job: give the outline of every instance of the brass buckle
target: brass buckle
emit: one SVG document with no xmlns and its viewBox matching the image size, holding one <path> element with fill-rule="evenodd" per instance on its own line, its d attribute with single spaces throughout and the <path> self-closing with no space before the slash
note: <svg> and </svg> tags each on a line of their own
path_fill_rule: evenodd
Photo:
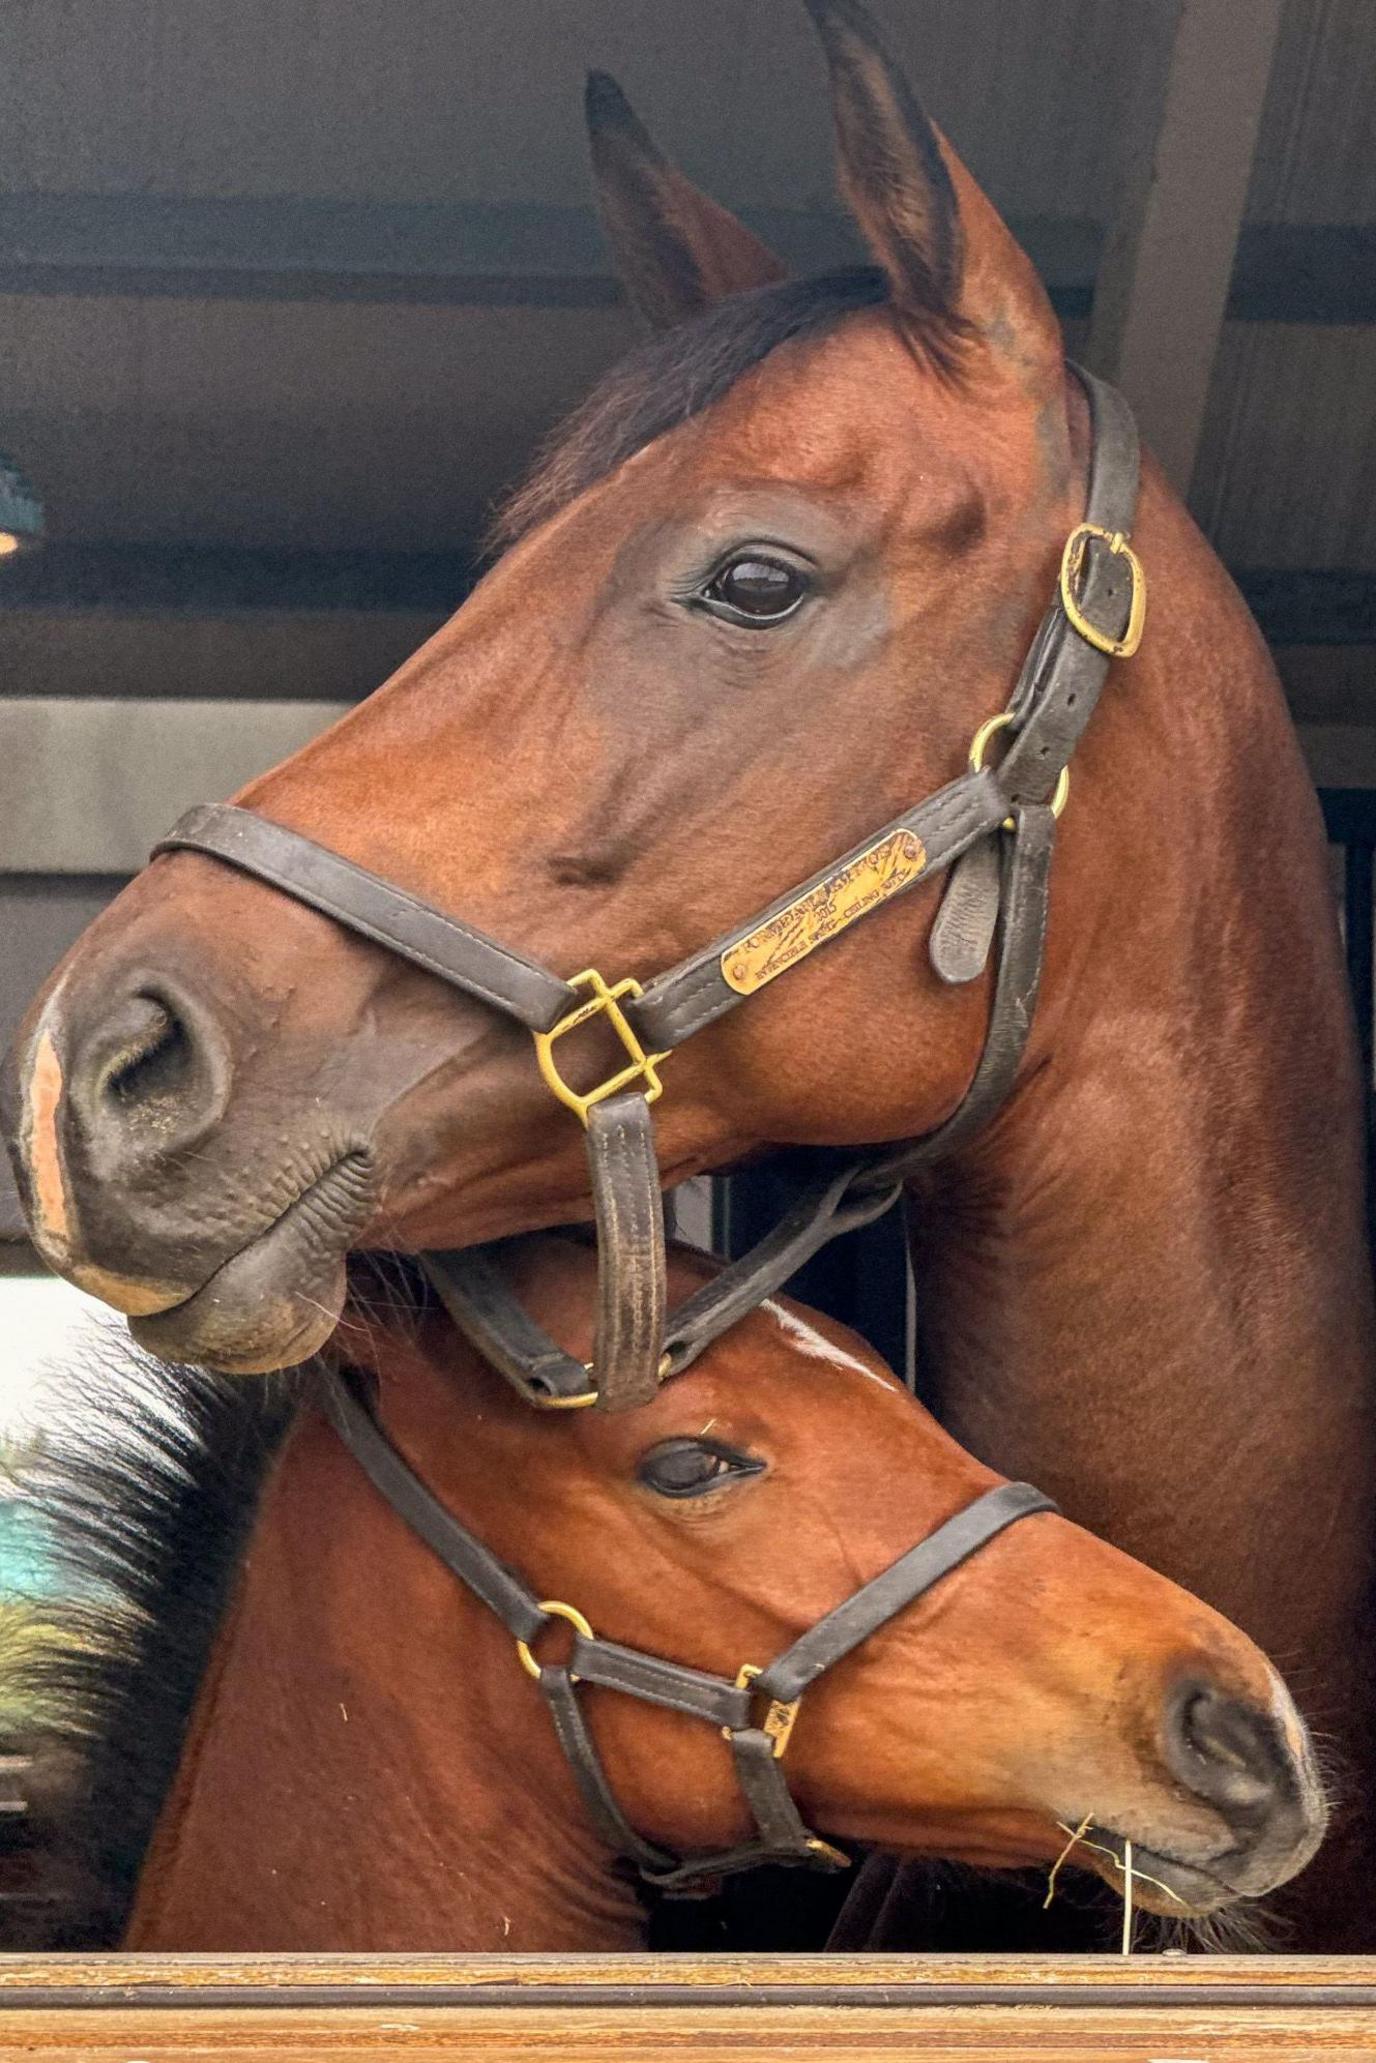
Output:
<svg viewBox="0 0 1376 2063">
<path fill-rule="evenodd" d="M 775 1760 L 783 1757 L 789 1741 L 801 1702 L 800 1698 L 788 1703 L 772 1699 L 761 1725 L 761 1729 L 772 1743 Z M 735 1689 L 746 1689 L 763 1673 L 759 1665 L 745 1664 L 739 1670 L 734 1683 Z M 730 1740 L 733 1729 L 722 1727 L 722 1736 Z"/>
<path fill-rule="evenodd" d="M 528 1400 L 536 1409 L 551 1411 L 577 1410 L 594 1406 L 599 1402 L 600 1392 L 594 1382 L 585 1390 L 568 1396 L 542 1395 L 529 1387 L 525 1391 Z M 657 1376 L 660 1381 L 665 1380 L 672 1369 L 672 1355 L 667 1351 L 662 1354 L 657 1367 Z M 590 1361 L 582 1364 L 589 1377 L 595 1377 L 596 1365 Z"/>
<path fill-rule="evenodd" d="M 971 771 L 978 772 L 983 769 L 990 739 L 1015 721 L 1012 711 L 1003 711 L 983 722 L 974 734 L 969 749 L 969 764 Z M 1051 803 L 1053 817 L 1059 819 L 1067 803 L 1070 786 L 1070 769 L 1066 766 L 1061 769 Z M 1012 815 L 1003 820 L 1003 830 L 1012 830 L 1016 827 Z"/>
<path fill-rule="evenodd" d="M 620 1007 L 622 997 L 640 997 L 642 986 L 631 977 L 609 986 L 597 970 L 590 968 L 570 977 L 569 987 L 591 989 L 589 999 L 573 1009 L 549 1030 L 532 1032 L 541 1076 L 556 1098 L 576 1113 L 586 1128 L 591 1107 L 635 1083 L 643 1083 L 646 1103 L 653 1102 L 663 1093 L 657 1069 L 668 1053 L 647 1053 Z M 595 1017 L 604 1013 L 631 1063 L 586 1094 L 574 1090 L 560 1074 L 553 1051 L 555 1041 Z"/>
<path fill-rule="evenodd" d="M 577 1633 L 588 1640 L 596 1638 L 586 1618 L 572 1606 L 557 1600 L 540 1600 L 537 1609 L 550 1616 L 561 1618 L 573 1626 Z M 528 1643 L 518 1639 L 515 1644 L 521 1667 L 537 1682 L 543 1673 L 542 1667 L 536 1660 Z M 571 1682 L 580 1680 L 575 1676 L 571 1675 Z"/>
<path fill-rule="evenodd" d="M 1063 551 L 1059 579 L 1061 606 L 1077 633 L 1101 653 L 1114 658 L 1131 658 L 1141 643 L 1146 609 L 1147 589 L 1145 572 L 1141 562 L 1121 532 L 1112 532 L 1091 523 L 1081 523 L 1070 533 Z M 1074 591 L 1080 576 L 1088 540 L 1097 538 L 1111 553 L 1126 558 L 1132 575 L 1132 592 L 1127 626 L 1121 638 L 1115 639 L 1102 631 L 1083 614 Z"/>
<path fill-rule="evenodd" d="M 544 1411 L 566 1411 L 582 1409 L 596 1405 L 599 1399 L 599 1392 L 593 1384 L 586 1389 L 572 1395 L 541 1394 L 533 1388 L 527 1386 L 526 1393 L 529 1402 L 537 1409 Z M 594 1372 L 592 1363 L 584 1363 L 584 1368 L 590 1377 Z"/>
</svg>

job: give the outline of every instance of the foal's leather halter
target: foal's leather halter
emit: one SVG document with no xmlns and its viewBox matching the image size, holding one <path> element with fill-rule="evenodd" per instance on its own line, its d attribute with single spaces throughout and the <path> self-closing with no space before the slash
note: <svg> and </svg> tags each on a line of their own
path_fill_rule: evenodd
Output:
<svg viewBox="0 0 1376 2063">
<path fill-rule="evenodd" d="M 194 850 L 252 875 L 517 1020 L 532 1032 L 543 1080 L 584 1123 L 600 1256 L 598 1321 L 592 1362 L 585 1366 L 564 1353 L 515 1303 L 490 1250 L 430 1255 L 425 1263 L 452 1317 L 529 1400 L 555 1408 L 640 1404 L 835 1235 L 876 1218 L 896 1199 L 905 1178 L 966 1140 L 1009 1094 L 1030 1032 L 1041 972 L 1055 822 L 1068 793 L 1068 764 L 1115 659 L 1130 657 L 1142 636 L 1145 574 L 1127 542 L 1138 496 L 1138 440 L 1129 408 L 1115 390 L 1079 371 L 1090 406 L 1092 441 L 1086 516 L 1066 540 L 1057 587 L 1005 709 L 979 727 L 966 772 L 753 917 L 650 982 L 608 981 L 590 968 L 567 980 L 304 836 L 231 805 L 193 807 L 154 851 Z M 676 1047 L 875 908 L 946 868 L 952 871 L 929 945 L 937 976 L 953 985 L 978 978 L 994 949 L 996 970 L 985 1045 L 966 1098 L 939 1128 L 919 1140 L 859 1157 L 820 1179 L 766 1238 L 666 1318 L 663 1220 L 650 1107 L 663 1091 L 659 1068 Z M 572 1089 L 558 1067 L 557 1041 L 596 1016 L 605 1017 L 624 1049 L 627 1064 L 589 1093 Z M 1008 743 L 997 767 L 985 763 L 988 744 L 1001 731 Z"/>
<path fill-rule="evenodd" d="M 674 1893 L 769 1861 L 832 1870 L 848 1867 L 849 1857 L 807 1829 L 791 1795 L 781 1763 L 803 1693 L 818 1678 L 1013 1523 L 1034 1513 L 1057 1511 L 1053 1501 L 1027 1484 L 1006 1483 L 983 1494 L 812 1626 L 763 1669 L 744 1665 L 733 1681 L 599 1638 L 579 1611 L 559 1601 L 543 1600 L 442 1506 L 383 1431 L 358 1373 L 346 1370 L 327 1374 L 323 1399 L 329 1420 L 376 1488 L 450 1571 L 499 1618 L 515 1640 L 522 1664 L 538 1683 L 585 1805 L 603 1838 L 657 1888 Z M 729 1743 L 739 1784 L 755 1822 L 755 1838 L 725 1850 L 682 1858 L 648 1841 L 633 1829 L 616 1800 L 579 1701 L 578 1684 L 598 1685 L 717 1725 Z M 555 1619 L 574 1630 L 567 1662 L 538 1662 L 530 1650 Z"/>
</svg>

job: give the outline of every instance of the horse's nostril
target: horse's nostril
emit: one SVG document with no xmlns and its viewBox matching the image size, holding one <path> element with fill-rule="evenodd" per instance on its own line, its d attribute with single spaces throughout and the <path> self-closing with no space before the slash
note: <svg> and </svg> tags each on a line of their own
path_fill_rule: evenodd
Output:
<svg viewBox="0 0 1376 2063">
<path fill-rule="evenodd" d="M 86 1035 L 72 1039 L 71 1103 L 78 1130 L 92 1165 L 108 1183 L 194 1143 L 221 1115 L 228 1094 L 229 1067 L 224 1042 L 205 1011 L 192 1001 L 157 984 L 141 984 L 104 1012 Z"/>
<path fill-rule="evenodd" d="M 1192 1791 L 1216 1805 L 1232 1819 L 1265 1812 L 1293 1783 L 1283 1743 L 1268 1711 L 1215 1689 L 1195 1684 L 1178 1690 L 1167 1720 L 1167 1755 L 1174 1774 Z"/>
<path fill-rule="evenodd" d="M 124 1042 L 107 1059 L 98 1082 L 97 1095 L 119 1106 L 145 1105 L 174 1096 L 185 1083 L 193 1065 L 191 1042 L 184 1026 L 170 1009 L 153 997 L 137 997 L 127 1007 L 130 1020 Z"/>
</svg>

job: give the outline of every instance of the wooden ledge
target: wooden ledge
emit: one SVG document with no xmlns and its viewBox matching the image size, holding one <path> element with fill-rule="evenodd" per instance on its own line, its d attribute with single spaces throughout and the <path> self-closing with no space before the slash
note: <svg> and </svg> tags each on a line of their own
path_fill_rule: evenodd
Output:
<svg viewBox="0 0 1376 2063">
<path fill-rule="evenodd" d="M 415 2055 L 458 2058 L 606 2056 L 631 2063 L 679 2051 L 701 2063 L 795 2063 L 810 2057 L 882 2058 L 1077 2059 L 1077 2063 L 1210 2063 L 1247 2056 L 1275 2063 L 1313 2063 L 1337 2055 L 1376 2059 L 1376 1958 L 1146 1956 L 1135 1958 L 840 1957 L 110 1956 L 0 1957 L 0 2057 L 43 2063 L 148 2063 L 216 2056 L 269 2056 L 283 2063 Z"/>
</svg>

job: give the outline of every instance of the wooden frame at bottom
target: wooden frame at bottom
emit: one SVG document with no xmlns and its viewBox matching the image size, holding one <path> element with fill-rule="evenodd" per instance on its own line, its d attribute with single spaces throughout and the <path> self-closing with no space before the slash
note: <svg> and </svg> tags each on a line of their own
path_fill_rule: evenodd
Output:
<svg viewBox="0 0 1376 2063">
<path fill-rule="evenodd" d="M 1314 2063 L 1338 2055 L 1376 2059 L 1376 1958 L 1167 1957 L 1062 1959 L 959 1957 L 489 1957 L 105 1956 L 0 1956 L 0 2056 L 35 2063 L 159 2063 L 215 2057 L 270 2057 L 277 2063 L 340 2063 L 340 2059 L 540 2057 L 542 2063 L 595 2057 L 630 2063 L 676 2054 L 700 2063 L 798 2063 L 813 2057 L 877 2058 L 1064 2059 L 1064 2063 L 1213 2063 L 1247 2056 L 1275 2063 Z"/>
</svg>

